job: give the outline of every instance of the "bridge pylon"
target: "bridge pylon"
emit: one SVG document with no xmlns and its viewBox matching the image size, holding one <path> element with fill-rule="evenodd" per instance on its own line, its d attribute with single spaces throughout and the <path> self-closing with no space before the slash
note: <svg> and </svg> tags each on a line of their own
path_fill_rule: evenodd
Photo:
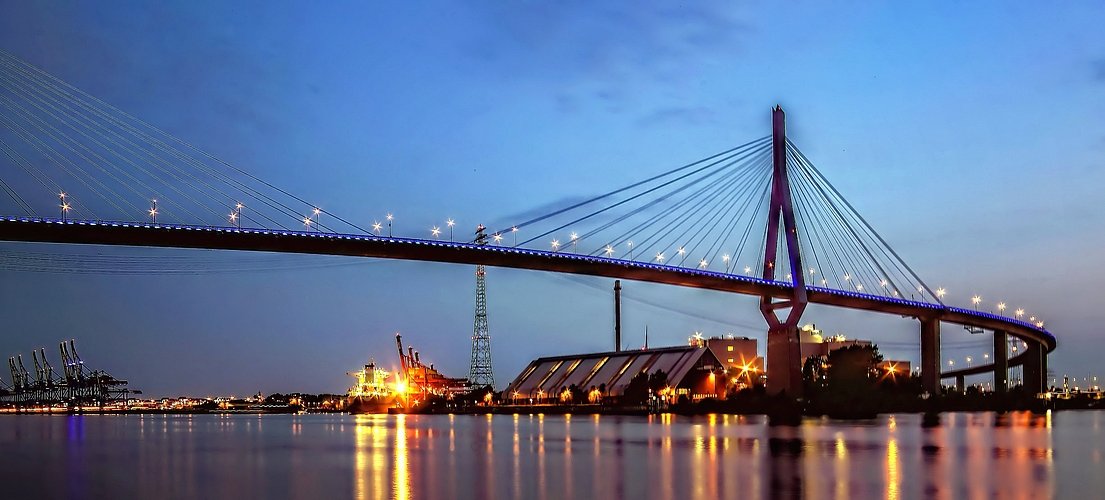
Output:
<svg viewBox="0 0 1105 500">
<path fill-rule="evenodd" d="M 940 355 L 941 351 L 940 340 L 940 320 L 935 317 L 920 317 L 920 343 L 921 347 L 920 360 L 920 368 L 922 384 L 922 389 L 932 395 L 939 395 L 941 391 L 941 372 Z"/>
<path fill-rule="evenodd" d="M 785 114 L 779 105 L 773 111 L 772 127 L 773 170 L 766 239 L 763 273 L 763 279 L 775 281 L 781 224 L 787 252 L 792 288 L 789 296 L 780 300 L 770 295 L 761 295 L 760 300 L 760 309 L 768 324 L 767 347 L 767 391 L 773 394 L 785 393 L 793 397 L 802 397 L 801 353 L 798 323 L 808 302 L 796 223 L 788 177 L 785 126 Z M 785 318 L 779 318 L 778 310 L 788 309 Z"/>
</svg>

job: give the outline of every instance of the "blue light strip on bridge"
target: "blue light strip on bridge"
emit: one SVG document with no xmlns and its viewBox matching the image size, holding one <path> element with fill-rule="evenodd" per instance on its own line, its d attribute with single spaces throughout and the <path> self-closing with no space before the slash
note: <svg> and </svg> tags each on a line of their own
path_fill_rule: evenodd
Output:
<svg viewBox="0 0 1105 500">
<path fill-rule="evenodd" d="M 473 250 L 527 255 L 613 265 L 738 281 L 784 288 L 791 288 L 793 283 L 769 280 L 748 276 L 698 269 L 612 258 L 532 249 L 424 239 L 335 233 L 197 225 L 166 224 L 135 222 L 101 221 L 72 219 L 26 217 L 0 216 L 1 221 L 69 225 L 123 227 L 127 228 L 160 229 L 270 235 L 362 241 L 390 242 L 407 244 L 469 249 Z M 1054 339 L 1054 335 L 1045 329 L 1018 319 L 986 312 L 917 301 L 811 286 L 806 286 L 807 290 L 833 295 L 955 313 L 1013 323 L 1042 333 Z"/>
</svg>

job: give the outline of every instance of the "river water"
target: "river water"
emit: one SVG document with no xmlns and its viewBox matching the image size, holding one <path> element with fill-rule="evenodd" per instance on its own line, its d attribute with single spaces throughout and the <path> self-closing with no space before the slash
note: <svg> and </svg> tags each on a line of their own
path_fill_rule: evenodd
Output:
<svg viewBox="0 0 1105 500">
<path fill-rule="evenodd" d="M 807 419 L 798 427 L 769 426 L 763 417 L 718 415 L 694 417 L 663 415 L 648 417 L 535 415 L 457 416 L 317 415 L 76 416 L 0 415 L 0 498 L 360 498 L 485 498 L 489 499 L 634 498 L 679 499 L 753 498 L 1102 498 L 1105 494 L 1105 411 L 1069 411 L 1043 415 L 978 413 L 944 414 L 937 426 L 923 427 L 921 415 L 888 415 L 866 422 Z"/>
</svg>

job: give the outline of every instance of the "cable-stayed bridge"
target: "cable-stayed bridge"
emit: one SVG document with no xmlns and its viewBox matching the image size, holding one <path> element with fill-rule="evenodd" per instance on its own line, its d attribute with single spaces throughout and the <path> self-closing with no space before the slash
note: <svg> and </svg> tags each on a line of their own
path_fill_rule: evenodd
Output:
<svg viewBox="0 0 1105 500">
<path fill-rule="evenodd" d="M 488 265 L 629 279 L 760 296 L 760 309 L 768 324 L 768 389 L 797 395 L 801 391 L 798 323 L 808 303 L 899 315 L 919 321 L 922 379 L 927 390 L 938 393 L 941 379 L 993 371 L 997 390 L 1005 390 L 1009 366 L 1023 365 L 1026 388 L 1043 390 L 1047 355 L 1057 343 L 1041 321 L 999 305 L 999 314 L 944 305 L 944 290 L 930 288 L 857 211 L 786 135 L 783 110 L 774 109 L 772 134 L 526 220 L 480 231 L 484 238 L 455 237 L 453 221 L 416 235 L 394 233 L 391 216 L 369 223 L 346 219 L 206 152 L 7 53 L 0 53 L 0 215 L 0 241 L 11 241 L 239 250 L 338 255 Z M 940 373 L 940 323 L 994 332 L 994 363 Z M 1010 356 L 1009 339 L 1023 340 L 1027 348 Z"/>
</svg>

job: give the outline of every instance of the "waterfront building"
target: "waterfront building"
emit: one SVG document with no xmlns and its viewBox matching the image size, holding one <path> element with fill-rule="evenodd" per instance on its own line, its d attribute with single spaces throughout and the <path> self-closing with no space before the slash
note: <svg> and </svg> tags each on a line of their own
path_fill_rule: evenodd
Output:
<svg viewBox="0 0 1105 500">
<path fill-rule="evenodd" d="M 592 399 L 591 394 L 604 398 L 617 398 L 622 396 L 634 377 L 642 373 L 650 375 L 662 372 L 666 375 L 665 395 L 674 400 L 684 396 L 692 400 L 725 395 L 726 386 L 725 366 L 719 361 L 712 350 L 706 347 L 689 345 L 661 348 L 578 354 L 537 358 L 529 363 L 507 388 L 503 394 L 504 399 L 516 403 L 548 403 L 562 400 L 566 391 L 576 390 Z"/>
</svg>

